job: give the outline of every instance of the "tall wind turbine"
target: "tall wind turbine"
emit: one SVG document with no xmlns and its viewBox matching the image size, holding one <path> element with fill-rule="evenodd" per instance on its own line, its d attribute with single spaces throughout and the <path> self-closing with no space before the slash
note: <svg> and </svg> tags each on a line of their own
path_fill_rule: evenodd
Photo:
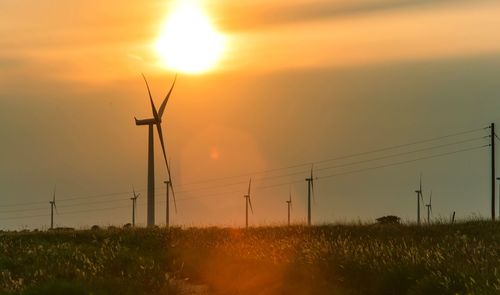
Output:
<svg viewBox="0 0 500 295">
<path fill-rule="evenodd" d="M 432 213 L 432 192 L 431 190 L 430 195 L 429 203 L 425 205 L 427 208 L 427 223 L 430 224 L 430 216 Z"/>
<path fill-rule="evenodd" d="M 55 209 L 57 213 L 56 203 L 56 199 L 55 201 L 56 195 L 56 186 L 54 186 L 53 197 L 52 201 L 49 201 L 51 208 L 51 222 L 50 229 L 53 229 L 53 225 L 54 225 L 53 221 L 53 217 L 54 209 Z"/>
<path fill-rule="evenodd" d="M 415 190 L 415 192 L 417 195 L 417 224 L 420 225 L 421 223 L 420 214 L 420 210 L 421 204 L 420 206 L 420 201 L 421 199 L 423 203 L 422 190 L 422 174 L 420 174 L 420 176 L 419 189 Z"/>
<path fill-rule="evenodd" d="M 290 226 L 290 217 L 292 202 L 291 195 L 291 191 L 290 189 L 289 195 L 289 199 L 286 201 L 288 209 L 288 226 Z"/>
<path fill-rule="evenodd" d="M 253 215 L 253 211 L 250 194 L 251 190 L 251 177 L 249 181 L 248 191 L 246 195 L 244 195 L 246 206 L 246 228 L 248 228 L 248 209 L 250 205 L 250 208 Z"/>
<path fill-rule="evenodd" d="M 308 214 L 307 219 L 308 225 L 311 225 L 311 195 L 312 195 L 314 199 L 314 182 L 315 178 L 313 176 L 313 166 L 311 166 L 310 177 L 305 179 L 306 182 L 307 180 L 308 186 Z"/>
<path fill-rule="evenodd" d="M 166 155 L 163 134 L 161 126 L 162 118 L 165 108 L 176 82 L 177 74 L 170 89 L 158 110 L 155 107 L 148 83 L 144 75 L 143 76 L 148 92 L 152 110 L 153 118 L 139 120 L 135 118 L 136 126 L 147 125 L 149 130 L 148 134 L 148 175 L 147 198 L 147 225 L 150 227 L 155 225 L 155 197 L 154 192 L 155 188 L 154 177 L 154 134 L 153 129 L 155 124 L 162 149 L 163 154 L 167 169 L 168 176 L 173 195 L 175 194 L 172 183 L 170 170 Z"/>
<path fill-rule="evenodd" d="M 140 195 L 140 193 L 138 193 L 136 194 L 134 186 L 133 187 L 133 197 L 131 198 L 132 202 L 132 226 L 135 227 L 135 221 L 136 203 L 137 199 Z"/>
</svg>

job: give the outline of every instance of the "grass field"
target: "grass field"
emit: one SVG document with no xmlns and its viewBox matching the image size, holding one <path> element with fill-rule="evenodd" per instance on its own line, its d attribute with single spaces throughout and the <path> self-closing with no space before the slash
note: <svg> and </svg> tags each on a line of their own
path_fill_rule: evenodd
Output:
<svg viewBox="0 0 500 295">
<path fill-rule="evenodd" d="M 58 232 L 24 232 L 0 234 L 0 293 L 6 294 L 177 294 L 185 292 L 178 282 L 208 285 L 209 294 L 500 294 L 500 223 L 473 221 L 453 225 L 437 224 L 431 226 L 391 225 L 331 225 L 308 227 L 303 226 L 250 228 L 249 230 L 212 228 L 175 229 L 132 229 L 90 230 Z"/>
</svg>

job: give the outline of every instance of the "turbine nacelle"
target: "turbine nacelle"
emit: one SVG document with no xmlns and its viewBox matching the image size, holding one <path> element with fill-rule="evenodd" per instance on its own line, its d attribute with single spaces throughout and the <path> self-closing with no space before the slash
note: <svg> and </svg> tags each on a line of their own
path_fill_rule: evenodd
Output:
<svg viewBox="0 0 500 295">
<path fill-rule="evenodd" d="M 161 124 L 161 118 L 159 122 L 154 119 L 155 118 L 145 119 L 138 119 L 135 117 L 134 117 L 136 125 L 138 126 L 145 125 L 157 124 Z"/>
</svg>

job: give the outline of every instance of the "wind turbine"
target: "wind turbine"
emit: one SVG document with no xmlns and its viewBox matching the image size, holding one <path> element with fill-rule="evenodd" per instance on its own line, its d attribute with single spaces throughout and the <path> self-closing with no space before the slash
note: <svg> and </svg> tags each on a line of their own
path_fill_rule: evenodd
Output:
<svg viewBox="0 0 500 295">
<path fill-rule="evenodd" d="M 55 197 L 56 199 L 56 186 L 54 186 L 53 197 L 52 201 L 49 201 L 51 208 L 51 222 L 50 229 L 53 229 L 53 224 L 54 226 L 53 219 L 54 208 L 55 209 L 57 214 L 56 202 Z"/>
<path fill-rule="evenodd" d="M 140 195 L 140 193 L 138 193 L 136 194 L 134 186 L 133 187 L 133 197 L 131 198 L 132 202 L 132 226 L 135 227 L 135 217 L 136 203 L 137 199 Z"/>
<path fill-rule="evenodd" d="M 166 184 L 166 227 L 168 228 L 170 225 L 170 220 L 169 215 L 170 211 L 169 206 L 169 194 L 171 186 L 173 192 L 172 182 L 171 184 L 171 179 L 168 180 L 163 182 Z M 177 213 L 177 211 L 175 195 L 173 193 L 173 199 L 174 203 L 175 213 Z"/>
<path fill-rule="evenodd" d="M 305 179 L 306 182 L 307 180 L 308 186 L 308 215 L 307 217 L 308 225 L 311 225 L 311 193 L 314 199 L 314 182 L 315 178 L 313 176 L 313 165 L 311 166 L 310 177 Z"/>
<path fill-rule="evenodd" d="M 289 195 L 289 199 L 286 201 L 288 209 L 288 226 L 290 226 L 290 215 L 292 203 L 291 195 L 291 191 L 290 189 Z"/>
<path fill-rule="evenodd" d="M 253 215 L 253 211 L 250 194 L 251 190 L 251 177 L 249 181 L 248 191 L 246 195 L 244 195 L 246 206 L 246 228 L 248 228 L 248 209 L 250 205 L 250 208 Z"/>
<path fill-rule="evenodd" d="M 136 126 L 147 125 L 149 130 L 148 135 L 148 170 L 147 203 L 147 226 L 150 227 L 155 225 L 155 197 L 154 192 L 155 188 L 154 177 L 154 137 L 153 126 L 156 125 L 157 130 L 162 149 L 163 154 L 167 169 L 170 187 L 172 190 L 172 194 L 175 195 L 172 183 L 170 170 L 166 155 L 163 134 L 161 126 L 162 118 L 165 108 L 176 82 L 177 74 L 171 87 L 165 98 L 160 106 L 159 110 L 157 110 L 154 104 L 148 83 L 144 75 L 142 75 L 147 87 L 152 110 L 153 118 L 145 119 L 140 120 L 134 117 Z"/>
<path fill-rule="evenodd" d="M 422 174 L 420 174 L 420 176 L 419 189 L 415 190 L 415 193 L 417 193 L 417 224 L 419 225 L 421 224 L 420 213 L 420 201 L 421 199 L 423 203 L 424 201 L 423 202 L 422 191 Z"/>
<path fill-rule="evenodd" d="M 430 216 L 432 213 L 432 192 L 431 190 L 430 195 L 429 203 L 425 205 L 427 208 L 427 223 L 430 224 Z"/>
</svg>

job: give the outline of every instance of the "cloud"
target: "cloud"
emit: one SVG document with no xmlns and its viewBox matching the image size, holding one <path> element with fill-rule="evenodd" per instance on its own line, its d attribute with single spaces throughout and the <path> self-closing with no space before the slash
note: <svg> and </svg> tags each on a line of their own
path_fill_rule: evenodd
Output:
<svg viewBox="0 0 500 295">
<path fill-rule="evenodd" d="M 437 6 L 438 5 L 454 5 L 468 3 L 478 4 L 490 0 L 480 0 L 476 1 L 462 0 L 356 0 L 354 1 L 338 0 L 336 1 L 323 1 L 307 2 L 296 4 L 280 4 L 272 6 L 267 3 L 252 7 L 248 7 L 248 4 L 242 5 L 227 3 L 222 6 L 215 9 L 222 12 L 223 17 L 219 20 L 219 24 L 226 30 L 233 31 L 249 30 L 272 26 L 282 25 L 299 22 L 306 22 L 353 16 L 363 14 L 413 8 Z"/>
</svg>

